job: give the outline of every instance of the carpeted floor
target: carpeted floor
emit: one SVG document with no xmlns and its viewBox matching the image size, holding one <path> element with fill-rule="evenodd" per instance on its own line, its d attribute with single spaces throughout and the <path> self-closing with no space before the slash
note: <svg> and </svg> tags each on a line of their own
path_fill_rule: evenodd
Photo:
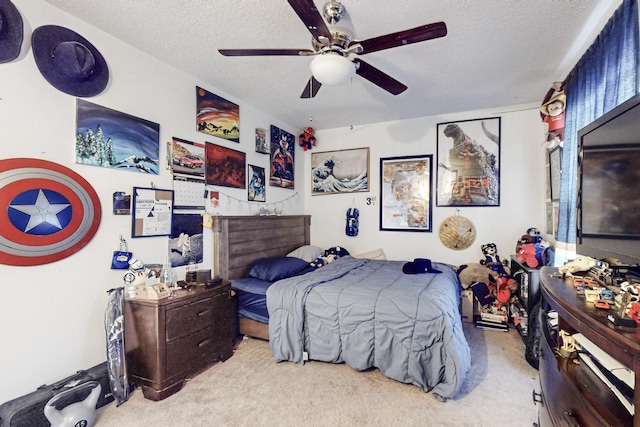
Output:
<svg viewBox="0 0 640 427">
<path fill-rule="evenodd" d="M 478 330 L 465 322 L 464 329 L 471 348 L 472 366 L 459 397 L 443 403 L 412 385 L 403 384 L 385 377 L 377 370 L 358 372 L 345 365 L 308 362 L 304 365 L 287 362 L 275 364 L 267 342 L 254 339 L 243 339 L 232 358 L 223 363 L 218 363 L 188 382 L 180 392 L 160 402 L 145 400 L 140 389 L 135 391 L 127 402 L 118 407 L 113 403 L 99 410 L 96 426 L 297 426 L 490 426 L 507 425 L 512 427 L 531 426 L 537 421 L 537 408 L 532 401 L 532 389 L 539 390 L 538 371 L 529 366 L 524 357 L 524 343 L 513 328 L 508 333 Z"/>
</svg>

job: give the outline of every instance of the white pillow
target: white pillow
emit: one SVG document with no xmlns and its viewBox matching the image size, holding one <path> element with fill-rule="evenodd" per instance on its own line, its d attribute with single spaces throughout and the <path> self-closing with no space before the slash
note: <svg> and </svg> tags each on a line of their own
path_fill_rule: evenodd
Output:
<svg viewBox="0 0 640 427">
<path fill-rule="evenodd" d="M 287 254 L 287 256 L 292 257 L 296 257 L 304 260 L 310 263 L 315 260 L 315 259 L 324 255 L 324 250 L 318 247 L 310 245 L 304 245 Z"/>
<path fill-rule="evenodd" d="M 381 248 L 380 248 L 373 250 L 363 253 L 355 255 L 352 256 L 355 258 L 362 258 L 380 260 L 386 260 L 386 258 L 385 254 Z"/>
</svg>

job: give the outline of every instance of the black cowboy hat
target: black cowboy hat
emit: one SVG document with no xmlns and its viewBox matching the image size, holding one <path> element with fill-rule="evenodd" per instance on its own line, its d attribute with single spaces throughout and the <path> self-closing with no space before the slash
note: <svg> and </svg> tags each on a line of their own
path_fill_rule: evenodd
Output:
<svg viewBox="0 0 640 427">
<path fill-rule="evenodd" d="M 39 70 L 45 79 L 53 86 L 59 90 L 68 94 L 80 97 L 90 97 L 101 93 L 105 88 L 109 79 L 109 70 L 104 58 L 92 44 L 80 35 L 69 29 L 54 25 L 46 25 L 37 28 L 32 35 L 32 47 L 35 60 Z"/>
<path fill-rule="evenodd" d="M 20 53 L 23 40 L 23 21 L 19 12 L 13 3 L 9 0 L 0 0 L 0 63 L 10 62 L 18 57 Z"/>
<path fill-rule="evenodd" d="M 432 268 L 431 260 L 427 259 L 419 258 L 415 258 L 413 262 L 408 262 L 404 264 L 402 269 L 403 273 L 408 274 L 431 273 L 442 273 L 439 270 Z"/>
</svg>

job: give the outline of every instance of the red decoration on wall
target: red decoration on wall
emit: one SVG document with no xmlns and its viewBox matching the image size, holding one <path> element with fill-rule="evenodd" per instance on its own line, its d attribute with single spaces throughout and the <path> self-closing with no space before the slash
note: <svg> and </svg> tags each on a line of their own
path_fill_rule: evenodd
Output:
<svg viewBox="0 0 640 427">
<path fill-rule="evenodd" d="M 101 208 L 98 196 L 90 184 L 77 173 L 59 164 L 39 159 L 25 158 L 0 160 L 0 263 L 9 265 L 24 266 L 40 265 L 57 261 L 76 253 L 90 241 L 97 231 L 101 218 Z"/>
</svg>

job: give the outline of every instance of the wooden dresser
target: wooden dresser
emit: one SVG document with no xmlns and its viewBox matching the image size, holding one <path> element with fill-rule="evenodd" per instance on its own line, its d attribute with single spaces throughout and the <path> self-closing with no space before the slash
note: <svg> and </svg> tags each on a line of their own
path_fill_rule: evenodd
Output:
<svg viewBox="0 0 640 427">
<path fill-rule="evenodd" d="M 606 317 L 613 311 L 595 308 L 593 303 L 587 303 L 583 295 L 577 295 L 571 279 L 564 280 L 556 276 L 557 268 L 543 267 L 540 272 L 542 301 L 539 375 L 540 379 L 541 395 L 534 392 L 534 400 L 542 404 L 539 410 L 540 426 L 640 426 L 640 414 L 636 413 L 635 417 L 629 413 L 606 384 L 584 363 L 578 365 L 557 353 L 559 345 L 559 331 L 563 330 L 571 334 L 580 332 L 589 340 L 635 373 L 635 385 L 640 379 L 640 328 L 614 326 Z M 633 402 L 636 410 L 640 409 L 640 390 L 635 389 Z M 558 318 L 557 328 L 551 325 L 548 314 L 553 311 L 557 312 Z"/>
<path fill-rule="evenodd" d="M 219 285 L 209 289 L 199 286 L 192 291 L 178 290 L 173 296 L 159 301 L 147 300 L 125 300 L 123 305 L 127 372 L 130 383 L 141 386 L 146 399 L 161 400 L 181 390 L 185 380 L 192 377 L 215 362 L 227 360 L 233 353 L 234 316 L 229 282 L 224 282 Z"/>
</svg>

